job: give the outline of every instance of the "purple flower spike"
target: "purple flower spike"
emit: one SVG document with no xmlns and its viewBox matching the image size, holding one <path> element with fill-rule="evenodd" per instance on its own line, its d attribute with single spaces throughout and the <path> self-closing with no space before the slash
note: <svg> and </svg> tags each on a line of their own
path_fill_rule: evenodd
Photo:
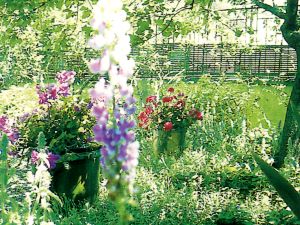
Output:
<svg viewBox="0 0 300 225">
<path fill-rule="evenodd" d="M 93 102 L 90 101 L 87 106 L 87 109 L 91 109 L 93 106 Z"/>
<path fill-rule="evenodd" d="M 60 156 L 56 154 L 54 154 L 50 152 L 49 154 L 48 152 L 48 157 L 49 165 L 50 165 L 49 169 L 54 169 L 56 166 L 57 159 L 58 161 L 60 158 Z"/>
<path fill-rule="evenodd" d="M 101 162 L 104 176 L 108 179 L 107 188 L 114 200 L 126 206 L 128 200 L 130 195 L 133 191 L 133 181 L 137 164 L 138 150 L 138 145 L 135 141 L 131 129 L 136 125 L 132 119 L 136 109 L 134 105 L 136 101 L 133 96 L 133 87 L 128 84 L 128 78 L 132 76 L 134 71 L 134 61 L 128 57 L 131 50 L 130 43 L 130 38 L 127 32 L 128 24 L 125 20 L 118 23 L 112 23 L 108 25 L 103 12 L 106 12 L 106 7 L 110 7 L 103 1 L 99 0 L 94 11 L 95 14 L 91 24 L 93 28 L 98 30 L 98 34 L 89 41 L 90 46 L 97 50 L 101 50 L 101 57 L 97 59 L 92 60 L 89 66 L 92 73 L 108 74 L 109 82 L 101 77 L 93 89 L 90 90 L 90 95 L 94 104 L 93 105 L 92 112 L 96 119 L 96 125 L 94 128 L 95 140 L 101 143 L 103 146 L 101 150 Z M 118 6 L 111 15 L 111 19 L 119 16 L 124 17 L 126 13 L 122 9 L 122 0 L 114 0 Z M 106 40 L 107 37 L 116 37 L 112 40 Z M 119 29 L 123 24 L 127 29 Z"/>
</svg>

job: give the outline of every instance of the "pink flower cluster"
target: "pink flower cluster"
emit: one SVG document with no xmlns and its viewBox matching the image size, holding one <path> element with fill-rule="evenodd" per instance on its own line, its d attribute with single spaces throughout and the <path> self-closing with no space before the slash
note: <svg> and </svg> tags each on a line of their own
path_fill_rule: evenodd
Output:
<svg viewBox="0 0 300 225">
<path fill-rule="evenodd" d="M 4 132 L 7 136 L 11 142 L 15 142 L 18 138 L 19 136 L 18 131 L 12 125 L 7 116 L 3 115 L 1 116 L 0 117 L 0 131 Z M 1 136 L 1 132 L 0 133 L 0 138 Z"/>
<path fill-rule="evenodd" d="M 59 73 L 58 73 L 56 77 L 56 81 L 57 80 L 59 84 L 58 89 L 58 94 L 62 96 L 68 96 L 70 93 L 70 85 L 73 84 L 76 73 L 77 72 L 71 71 L 63 71 Z"/>
<path fill-rule="evenodd" d="M 70 85 L 74 82 L 74 78 L 76 74 L 76 72 L 72 71 L 63 71 L 59 73 L 58 73 L 56 77 L 57 83 L 59 84 L 48 84 L 43 87 L 40 85 L 36 85 L 36 90 L 39 97 L 39 104 L 48 104 L 50 100 L 54 100 L 58 98 L 60 97 L 58 96 L 66 96 L 70 95 Z"/>
</svg>

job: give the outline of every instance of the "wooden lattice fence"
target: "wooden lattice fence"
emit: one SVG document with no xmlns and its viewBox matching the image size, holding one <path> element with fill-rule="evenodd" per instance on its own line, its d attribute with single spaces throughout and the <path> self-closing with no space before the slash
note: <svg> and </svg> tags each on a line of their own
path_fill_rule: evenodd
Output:
<svg viewBox="0 0 300 225">
<path fill-rule="evenodd" d="M 209 74 L 214 78 L 218 78 L 222 75 L 228 79 L 232 79 L 236 78 L 237 74 L 242 78 L 257 77 L 264 79 L 294 80 L 296 69 L 296 55 L 295 51 L 287 46 L 280 45 L 260 46 L 250 49 L 237 49 L 233 50 L 227 46 L 201 45 L 196 46 L 190 45 L 183 46 L 178 44 L 159 44 L 154 47 L 158 53 L 168 59 L 170 62 L 168 67 L 162 62 L 160 66 L 163 73 L 173 76 L 180 74 L 185 78 L 197 78 L 205 74 Z M 83 80 L 91 76 L 86 65 L 82 59 L 96 57 L 96 55 L 88 51 L 84 56 L 80 55 L 77 56 L 67 55 L 60 58 L 52 57 L 48 67 L 48 76 L 53 78 L 58 71 L 71 69 L 77 71 Z M 156 78 L 156 73 L 149 74 L 149 71 L 140 69 L 137 77 Z M 139 53 L 138 49 L 134 49 L 132 54 L 134 56 Z"/>
<path fill-rule="evenodd" d="M 159 53 L 163 55 L 168 55 L 171 65 L 164 70 L 172 75 L 181 73 L 188 78 L 199 77 L 205 74 L 210 74 L 212 77 L 217 78 L 223 73 L 228 79 L 236 77 L 236 74 L 240 74 L 240 76 L 245 78 L 250 77 L 258 77 L 264 79 L 271 79 L 290 80 L 294 79 L 296 68 L 296 55 L 295 51 L 287 46 L 280 45 L 260 46 L 250 49 L 236 49 L 232 52 L 228 46 L 217 45 L 219 46 L 209 45 L 187 46 L 182 46 L 174 44 L 165 44 L 163 45 L 157 45 L 156 48 Z"/>
</svg>

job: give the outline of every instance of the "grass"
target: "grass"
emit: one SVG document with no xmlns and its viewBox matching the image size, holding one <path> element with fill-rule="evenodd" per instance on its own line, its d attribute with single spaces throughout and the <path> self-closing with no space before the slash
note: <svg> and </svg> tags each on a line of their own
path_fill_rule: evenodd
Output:
<svg viewBox="0 0 300 225">
<path fill-rule="evenodd" d="M 283 87 L 279 86 L 257 85 L 251 86 L 241 85 L 237 85 L 237 88 L 242 91 L 246 89 L 251 93 L 251 95 L 247 104 L 247 114 L 248 118 L 251 122 L 251 126 L 254 127 L 258 126 L 261 122 L 264 127 L 267 127 L 269 121 L 272 126 L 283 125 L 285 117 L 287 104 L 287 100 L 290 95 L 292 88 L 291 86 L 287 86 Z"/>
</svg>

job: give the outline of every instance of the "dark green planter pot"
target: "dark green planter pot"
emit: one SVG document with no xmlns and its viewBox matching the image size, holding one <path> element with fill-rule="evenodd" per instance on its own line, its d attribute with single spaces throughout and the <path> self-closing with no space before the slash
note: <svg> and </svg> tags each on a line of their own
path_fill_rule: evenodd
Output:
<svg viewBox="0 0 300 225">
<path fill-rule="evenodd" d="M 154 144 L 154 148 L 157 153 L 164 153 L 169 155 L 180 156 L 182 153 L 185 147 L 185 143 L 186 129 L 184 128 L 179 128 L 169 131 L 159 130 L 156 132 Z"/>
<path fill-rule="evenodd" d="M 98 194 L 99 186 L 99 169 L 100 165 L 99 158 L 99 149 L 98 151 L 82 153 L 70 153 L 63 156 L 57 164 L 55 169 L 52 172 L 52 178 L 51 189 L 59 196 L 75 202 L 83 201 L 87 201 L 91 203 L 95 200 Z"/>
</svg>

